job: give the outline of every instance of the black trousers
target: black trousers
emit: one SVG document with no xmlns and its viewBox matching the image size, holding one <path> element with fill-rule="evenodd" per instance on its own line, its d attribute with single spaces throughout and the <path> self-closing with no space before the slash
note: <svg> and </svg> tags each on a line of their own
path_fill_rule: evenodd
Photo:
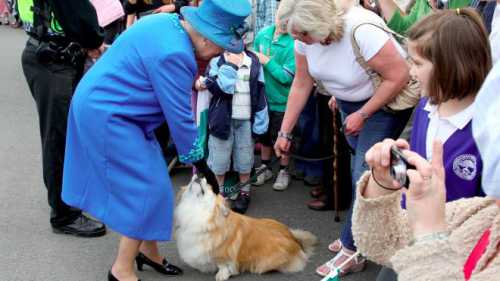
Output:
<svg viewBox="0 0 500 281">
<path fill-rule="evenodd" d="M 50 221 L 52 225 L 56 226 L 66 224 L 74 220 L 81 212 L 65 204 L 61 198 L 64 157 L 66 134 L 67 120 L 71 99 L 76 86 L 81 76 L 83 65 L 80 70 L 70 64 L 62 63 L 55 63 L 51 62 L 42 64 L 38 60 L 36 54 L 36 46 L 28 42 L 22 54 L 22 63 L 23 71 L 30 89 L 32 95 L 36 103 L 39 119 L 39 123 L 42 148 L 43 180 L 48 192 L 48 202 L 51 208 L 51 216 Z"/>
</svg>

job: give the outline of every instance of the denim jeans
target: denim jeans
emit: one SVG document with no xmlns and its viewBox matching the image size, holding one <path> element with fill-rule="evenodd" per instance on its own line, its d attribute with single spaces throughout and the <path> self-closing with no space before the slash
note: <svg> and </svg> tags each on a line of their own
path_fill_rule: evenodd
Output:
<svg viewBox="0 0 500 281">
<path fill-rule="evenodd" d="M 365 154 L 373 145 L 387 138 L 398 138 L 412 113 L 412 109 L 401 111 L 397 113 L 390 113 L 383 110 L 379 110 L 366 120 L 362 129 L 357 136 L 346 136 L 348 142 L 355 154 L 351 156 L 352 188 L 352 202 L 342 230 L 340 239 L 344 247 L 352 251 L 356 250 L 351 228 L 352 224 L 352 208 L 355 197 L 356 183 L 364 172 L 369 168 L 365 160 Z M 337 100 L 343 122 L 348 115 L 360 109 L 367 101 L 357 102 L 349 102 Z"/>
<path fill-rule="evenodd" d="M 250 120 L 240 120 L 232 119 L 229 137 L 226 141 L 209 134 L 208 144 L 209 152 L 207 164 L 216 175 L 223 175 L 230 170 L 231 160 L 232 158 L 233 170 L 241 174 L 245 174 L 250 173 L 254 163 L 254 142 L 252 136 L 252 126 Z"/>
<path fill-rule="evenodd" d="M 297 126 L 300 133 L 300 143 L 298 151 L 296 151 L 297 154 L 315 158 L 320 158 L 322 148 L 320 144 L 319 124 L 318 107 L 318 102 L 316 96 L 311 95 L 302 112 L 299 118 Z M 296 170 L 303 171 L 305 176 L 320 177 L 322 176 L 323 161 L 302 161 L 297 159 L 295 162 L 295 166 Z"/>
</svg>

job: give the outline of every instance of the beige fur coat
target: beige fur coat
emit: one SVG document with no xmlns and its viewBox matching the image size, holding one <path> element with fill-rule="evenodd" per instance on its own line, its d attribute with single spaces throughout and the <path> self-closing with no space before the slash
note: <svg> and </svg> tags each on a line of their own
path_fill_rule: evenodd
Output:
<svg viewBox="0 0 500 281">
<path fill-rule="evenodd" d="M 406 213 L 400 206 L 401 192 L 399 191 L 389 195 L 367 200 L 361 196 L 368 182 L 370 173 L 366 172 L 358 182 L 357 199 L 354 206 L 353 215 L 353 233 L 356 245 L 361 253 L 374 262 L 393 268 L 398 274 L 398 281 L 425 281 L 429 280 L 447 281 L 464 280 L 463 267 L 469 255 L 485 230 L 491 228 L 490 242 L 488 248 L 479 261 L 469 281 L 500 281 L 500 208 L 496 205 L 494 200 L 486 198 L 477 198 L 464 199 L 452 202 L 446 204 L 446 218 L 450 235 L 448 239 L 423 242 L 424 243 L 410 246 L 412 238 Z"/>
</svg>

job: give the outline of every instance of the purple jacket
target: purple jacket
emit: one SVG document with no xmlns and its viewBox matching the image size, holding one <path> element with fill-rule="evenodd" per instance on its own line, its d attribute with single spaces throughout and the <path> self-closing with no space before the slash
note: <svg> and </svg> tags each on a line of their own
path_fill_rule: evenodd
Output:
<svg viewBox="0 0 500 281">
<path fill-rule="evenodd" d="M 444 144 L 443 151 L 443 156 L 445 172 L 445 178 L 447 197 L 447 202 L 463 198 L 485 195 L 481 187 L 481 182 L 482 160 L 478 149 L 472 135 L 472 122 L 470 122 L 461 130 L 455 131 L 447 140 Z M 412 132 L 410 144 L 411 149 L 426 159 L 426 141 L 429 122 L 428 112 L 424 108 L 427 102 L 428 98 L 422 98 L 415 110 L 414 122 Z"/>
</svg>

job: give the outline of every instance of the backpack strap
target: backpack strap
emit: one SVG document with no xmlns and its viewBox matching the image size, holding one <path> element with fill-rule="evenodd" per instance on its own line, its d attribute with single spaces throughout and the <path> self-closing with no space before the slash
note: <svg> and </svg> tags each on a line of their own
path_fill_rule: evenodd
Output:
<svg viewBox="0 0 500 281">
<path fill-rule="evenodd" d="M 351 43 L 356 60 L 360 66 L 364 69 L 374 84 L 374 86 L 378 86 L 378 82 L 379 74 L 377 73 L 369 67 L 367 62 L 363 56 L 362 56 L 360 47 L 356 40 L 355 33 L 360 26 L 367 25 L 371 25 L 376 27 L 402 40 L 407 38 L 397 33 L 385 26 L 370 22 L 365 22 L 357 25 L 352 29 L 351 36 Z"/>
</svg>

